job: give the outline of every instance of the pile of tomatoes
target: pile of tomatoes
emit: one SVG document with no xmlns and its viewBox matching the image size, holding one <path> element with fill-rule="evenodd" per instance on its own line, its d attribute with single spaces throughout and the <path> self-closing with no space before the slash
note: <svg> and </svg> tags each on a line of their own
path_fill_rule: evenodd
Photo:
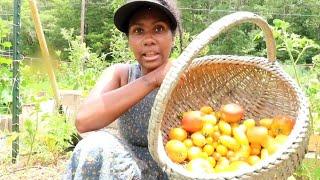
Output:
<svg viewBox="0 0 320 180">
<path fill-rule="evenodd" d="M 181 121 L 181 127 L 177 127 L 170 129 L 168 140 L 165 146 L 166 153 L 173 162 L 185 165 L 188 171 L 199 173 L 214 173 L 235 171 L 253 165 L 273 154 L 284 144 L 294 125 L 295 121 L 286 116 L 276 116 L 272 118 L 264 118 L 259 120 L 249 119 L 244 119 L 244 110 L 241 106 L 231 103 L 222 106 L 219 111 L 214 111 L 210 106 L 203 106 L 200 110 L 184 112 Z"/>
</svg>

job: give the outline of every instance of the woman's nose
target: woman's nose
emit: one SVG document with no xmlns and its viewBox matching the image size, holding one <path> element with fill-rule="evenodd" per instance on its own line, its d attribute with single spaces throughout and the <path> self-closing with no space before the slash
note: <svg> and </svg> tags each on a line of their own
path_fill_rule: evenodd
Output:
<svg viewBox="0 0 320 180">
<path fill-rule="evenodd" d="M 155 44 L 155 40 L 152 34 L 153 33 L 146 33 L 144 38 L 143 45 L 147 46 L 154 45 Z"/>
</svg>

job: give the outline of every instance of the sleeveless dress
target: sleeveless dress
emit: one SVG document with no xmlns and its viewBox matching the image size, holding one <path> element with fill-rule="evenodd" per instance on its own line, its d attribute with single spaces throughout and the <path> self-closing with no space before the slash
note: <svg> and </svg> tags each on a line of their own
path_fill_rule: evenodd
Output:
<svg viewBox="0 0 320 180">
<path fill-rule="evenodd" d="M 158 166 L 149 153 L 147 135 L 149 119 L 153 103 L 158 90 L 157 88 L 147 95 L 139 102 L 122 115 L 117 121 L 119 134 L 114 135 L 106 131 L 98 131 L 91 134 L 79 142 L 75 148 L 67 166 L 67 170 L 62 179 L 106 179 L 111 180 L 115 179 L 128 180 L 132 179 L 155 180 L 159 180 L 168 179 L 166 175 Z M 139 64 L 132 64 L 129 69 L 128 82 L 129 83 L 141 77 L 142 75 L 141 69 Z"/>
</svg>

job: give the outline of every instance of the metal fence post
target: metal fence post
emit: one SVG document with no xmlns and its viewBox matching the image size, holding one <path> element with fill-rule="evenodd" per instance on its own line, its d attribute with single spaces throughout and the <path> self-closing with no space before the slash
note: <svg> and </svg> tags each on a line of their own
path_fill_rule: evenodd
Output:
<svg viewBox="0 0 320 180">
<path fill-rule="evenodd" d="M 12 117 L 12 131 L 15 132 L 19 132 L 19 115 L 21 110 L 20 101 L 19 84 L 20 86 L 20 74 L 19 65 L 21 58 L 20 46 L 20 42 L 21 14 L 21 0 L 14 0 L 14 8 L 13 35 L 13 51 L 14 49 L 13 56 L 13 92 Z M 18 138 L 13 141 L 12 148 L 12 163 L 15 163 L 19 152 L 19 138 Z"/>
</svg>

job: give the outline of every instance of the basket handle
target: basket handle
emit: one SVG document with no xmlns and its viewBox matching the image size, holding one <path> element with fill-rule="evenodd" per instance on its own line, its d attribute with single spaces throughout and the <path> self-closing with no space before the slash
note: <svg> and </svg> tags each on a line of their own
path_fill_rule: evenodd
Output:
<svg viewBox="0 0 320 180">
<path fill-rule="evenodd" d="M 267 53 L 267 57 L 271 63 L 276 60 L 276 47 L 274 37 L 271 29 L 265 20 L 259 16 L 250 12 L 237 12 L 226 16 L 213 23 L 206 29 L 195 38 L 188 46 L 172 65 L 165 78 L 161 86 L 157 95 L 153 106 L 149 123 L 148 133 L 149 143 L 149 149 L 156 149 L 161 146 L 163 147 L 161 138 L 161 134 L 153 134 L 156 133 L 160 133 L 161 121 L 163 117 L 166 105 L 171 95 L 173 90 L 178 82 L 178 78 L 186 70 L 193 60 L 201 50 L 203 48 L 209 43 L 219 36 L 220 34 L 237 25 L 247 22 L 253 23 L 259 26 L 263 30 L 266 41 Z M 158 153 L 150 152 L 154 159 L 159 162 Z"/>
</svg>

